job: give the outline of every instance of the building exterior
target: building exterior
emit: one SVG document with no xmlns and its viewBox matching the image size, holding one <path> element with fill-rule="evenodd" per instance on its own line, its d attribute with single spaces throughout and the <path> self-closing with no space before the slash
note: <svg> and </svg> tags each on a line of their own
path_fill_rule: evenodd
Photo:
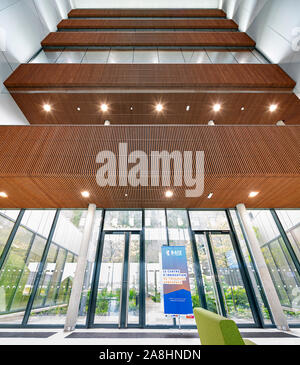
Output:
<svg viewBox="0 0 300 365">
<path fill-rule="evenodd" d="M 193 307 L 202 307 L 235 320 L 240 327 L 277 327 L 283 329 L 300 326 L 300 104 L 298 97 L 300 69 L 296 12 L 299 7 L 298 1 L 243 1 L 191 1 L 170 6 L 167 1 L 128 8 L 125 0 L 112 2 L 110 9 L 96 7 L 93 1 L 52 1 L 9 4 L 0 11 L 3 21 L 1 64 L 4 85 L 0 100 L 1 113 L 0 178 L 0 327 L 64 327 L 67 331 L 76 327 L 165 328 L 196 327 L 193 317 L 168 317 L 163 314 L 161 255 L 162 245 L 185 246 L 186 250 Z M 276 38 L 284 26 L 276 17 L 280 5 L 295 33 L 286 46 Z M 16 47 L 9 21 L 20 23 Z"/>
</svg>

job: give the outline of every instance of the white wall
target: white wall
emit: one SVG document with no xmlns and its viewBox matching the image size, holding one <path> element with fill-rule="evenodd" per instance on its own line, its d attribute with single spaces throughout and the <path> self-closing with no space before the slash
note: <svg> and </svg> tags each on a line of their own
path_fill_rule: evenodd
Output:
<svg viewBox="0 0 300 365">
<path fill-rule="evenodd" d="M 278 64 L 297 82 L 296 93 L 300 93 L 300 0 L 223 0 L 223 8 L 229 18 L 233 18 L 239 25 L 241 31 L 245 31 L 256 41 L 258 49 L 272 62 Z"/>
<path fill-rule="evenodd" d="M 72 0 L 75 8 L 219 8 L 219 0 L 112 0 L 108 1 L 98 0 Z"/>
<path fill-rule="evenodd" d="M 20 63 L 26 63 L 41 47 L 40 43 L 50 31 L 56 31 L 56 26 L 64 16 L 65 18 L 71 9 L 70 0 L 0 0 L 0 125 L 24 124 L 28 124 L 26 119 L 4 86 L 3 83 L 12 72 L 17 68 Z"/>
</svg>

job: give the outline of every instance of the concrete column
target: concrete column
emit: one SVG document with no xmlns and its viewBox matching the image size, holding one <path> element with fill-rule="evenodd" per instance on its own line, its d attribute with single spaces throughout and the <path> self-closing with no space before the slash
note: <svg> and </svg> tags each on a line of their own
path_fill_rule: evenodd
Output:
<svg viewBox="0 0 300 365">
<path fill-rule="evenodd" d="M 65 332 L 73 331 L 75 328 L 77 320 L 79 308 L 82 289 L 85 275 L 85 271 L 87 263 L 88 250 L 91 237 L 94 220 L 96 209 L 96 204 L 89 204 L 86 220 L 79 252 L 76 269 L 73 282 L 65 324 L 64 329 Z"/>
<path fill-rule="evenodd" d="M 278 329 L 287 331 L 289 328 L 286 317 L 283 312 L 283 310 L 274 285 L 267 266 L 257 238 L 246 209 L 245 204 L 238 204 L 236 207 L 248 239 L 249 245 L 259 273 L 264 291 L 270 307 L 273 317 L 275 324 Z"/>
</svg>

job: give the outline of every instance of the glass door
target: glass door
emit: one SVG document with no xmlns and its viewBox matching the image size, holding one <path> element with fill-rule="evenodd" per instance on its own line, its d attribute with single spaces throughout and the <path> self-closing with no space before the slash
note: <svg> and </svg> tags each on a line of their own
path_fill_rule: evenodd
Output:
<svg viewBox="0 0 300 365">
<path fill-rule="evenodd" d="M 91 308 L 93 312 L 92 317 L 91 326 L 116 327 L 124 328 L 129 325 L 138 326 L 140 322 L 140 246 L 141 244 L 139 232 L 103 232 L 102 235 L 99 250 L 99 264 L 95 276 L 94 298 L 92 298 Z"/>
<path fill-rule="evenodd" d="M 249 302 L 248 293 L 244 281 L 242 269 L 238 261 L 230 233 L 206 232 L 196 232 L 195 237 L 200 266 L 202 275 L 207 307 L 207 309 L 232 319 L 239 323 L 254 323 L 251 307 Z"/>
</svg>

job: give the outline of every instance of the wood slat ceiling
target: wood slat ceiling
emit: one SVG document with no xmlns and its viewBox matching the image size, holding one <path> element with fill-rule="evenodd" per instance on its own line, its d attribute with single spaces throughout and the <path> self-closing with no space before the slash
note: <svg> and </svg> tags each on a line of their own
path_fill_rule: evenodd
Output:
<svg viewBox="0 0 300 365">
<path fill-rule="evenodd" d="M 279 66 L 266 64 L 143 64 L 22 64 L 16 70 L 4 83 L 10 91 L 26 89 L 72 89 L 78 88 L 85 89 L 100 88 L 121 89 L 125 90 L 132 89 L 136 90 L 147 88 L 150 92 L 150 88 L 179 91 L 183 89 L 194 90 L 243 90 L 292 91 L 296 84 Z"/>
<path fill-rule="evenodd" d="M 148 207 L 193 208 L 197 207 L 214 208 L 233 207 L 237 204 L 243 202 L 249 207 L 269 208 L 274 207 L 300 207 L 300 127 L 207 127 L 191 126 L 187 127 L 157 126 L 132 127 L 128 126 L 109 127 L 59 126 L 18 126 L 12 127 L 2 126 L 0 130 L 0 189 L 8 194 L 8 199 L 0 199 L 0 206 L 7 208 L 85 207 L 90 201 L 99 207 L 122 208 Z M 118 142 L 127 142 L 129 153 L 135 150 L 142 150 L 150 156 L 151 151 L 205 151 L 205 173 L 204 194 L 198 198 L 185 198 L 186 187 L 171 187 L 175 194 L 171 200 L 164 197 L 167 187 L 99 187 L 96 182 L 96 173 L 101 165 L 96 163 L 96 157 L 99 152 L 109 150 L 118 155 Z M 89 199 L 82 199 L 80 192 L 87 189 L 91 195 Z M 249 191 L 259 191 L 259 195 L 253 199 L 248 198 Z M 206 198 L 210 192 L 214 193 L 212 200 Z"/>
<path fill-rule="evenodd" d="M 20 66 L 8 79 L 5 84 L 22 111 L 31 124 L 101 124 L 108 119 L 114 124 L 206 124 L 210 120 L 215 120 L 216 124 L 274 124 L 279 120 L 285 120 L 287 124 L 300 124 L 300 100 L 292 93 L 295 83 L 277 65 L 209 65 L 125 64 L 28 64 Z M 155 112 L 155 104 L 161 102 L 165 108 L 162 113 Z M 100 112 L 101 102 L 110 105 L 107 113 Z M 218 113 L 213 112 L 212 107 L 217 103 L 222 104 L 222 110 Z M 273 114 L 267 110 L 271 104 L 278 104 L 278 109 Z M 49 114 L 43 110 L 43 104 L 51 104 L 52 110 Z M 190 105 L 190 111 L 186 111 L 186 105 Z M 275 94 L 275 90 L 283 91 Z M 259 93 L 262 89 L 266 93 Z"/>
<path fill-rule="evenodd" d="M 82 18 L 97 17 L 187 17 L 226 17 L 226 13 L 222 10 L 216 9 L 73 9 L 68 13 L 69 18 L 84 17 Z"/>
<path fill-rule="evenodd" d="M 176 28 L 183 29 L 238 29 L 238 25 L 233 20 L 227 19 L 163 19 L 142 19 L 144 20 L 127 19 L 64 19 L 57 26 L 59 30 L 72 29 L 150 29 L 148 28 L 157 29 L 174 29 Z"/>
<path fill-rule="evenodd" d="M 73 46 L 77 47 L 106 46 L 168 46 L 179 47 L 183 46 L 206 47 L 210 46 L 227 47 L 254 47 L 255 43 L 246 33 L 238 32 L 191 32 L 187 31 L 181 32 L 170 32 L 166 31 L 162 32 L 140 31 L 133 32 L 125 31 L 114 31 L 110 32 L 106 31 L 101 32 L 93 31 L 76 32 L 58 32 L 50 33 L 41 43 L 43 47 L 60 47 Z"/>
<path fill-rule="evenodd" d="M 276 121 L 283 120 L 289 125 L 300 124 L 300 101 L 294 94 L 256 93 L 242 93 L 238 94 L 228 93 L 147 93 L 75 93 L 71 91 L 64 93 L 49 93 L 45 92 L 35 93 L 13 93 L 12 96 L 30 123 L 37 124 L 103 124 L 105 120 L 110 120 L 111 124 L 206 124 L 210 120 L 214 120 L 218 125 L 229 124 L 237 125 L 260 124 L 268 124 L 275 125 Z M 217 113 L 212 110 L 215 103 L 220 103 L 222 107 L 221 111 Z M 164 110 L 160 113 L 155 111 L 156 103 L 162 103 Z M 101 103 L 106 103 L 109 108 L 107 112 L 101 112 L 100 107 Z M 44 104 L 50 104 L 52 109 L 49 114 L 42 109 Z M 278 104 L 278 109 L 272 113 L 268 109 L 271 104 Z M 189 111 L 185 111 L 188 104 L 190 106 Z M 80 111 L 76 110 L 79 106 Z"/>
</svg>

